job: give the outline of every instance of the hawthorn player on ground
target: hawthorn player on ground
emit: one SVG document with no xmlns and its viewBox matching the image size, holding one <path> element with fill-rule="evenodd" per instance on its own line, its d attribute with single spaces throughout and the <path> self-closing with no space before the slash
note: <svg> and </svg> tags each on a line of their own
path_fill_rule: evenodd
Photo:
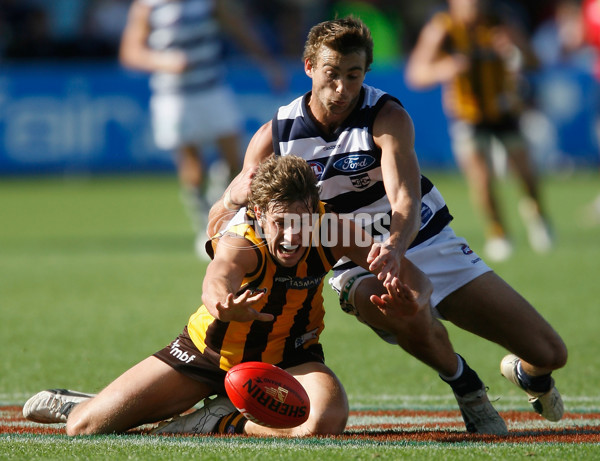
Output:
<svg viewBox="0 0 600 461">
<path fill-rule="evenodd" d="M 248 209 L 241 209 L 224 232 L 214 238 L 215 253 L 203 281 L 203 305 L 191 316 L 185 329 L 170 345 L 131 368 L 95 396 L 64 390 L 43 391 L 30 398 L 23 408 L 24 417 L 42 423 L 66 422 L 67 435 L 80 435 L 122 432 L 146 423 L 154 423 L 183 413 L 205 398 L 205 405 L 193 413 L 164 422 L 155 429 L 154 433 L 242 433 L 250 435 L 310 435 L 339 434 L 344 430 L 349 412 L 346 394 L 339 380 L 325 364 L 319 336 L 324 327 L 323 280 L 335 262 L 345 255 L 368 270 L 367 256 L 373 243 L 372 238 L 352 222 L 327 213 L 320 201 L 316 178 L 310 166 L 298 156 L 271 157 L 260 165 L 251 183 Z M 267 428 L 244 418 L 225 396 L 224 379 L 227 371 L 237 364 L 249 361 L 259 361 L 274 364 L 286 370 L 300 382 L 309 396 L 311 409 L 309 418 L 298 426 L 286 429 Z M 394 278 L 385 295 L 372 297 L 372 302 L 382 309 L 409 316 L 430 302 L 431 286 L 425 275 L 406 259 L 399 278 Z M 346 235 L 349 239 L 337 238 Z"/>
</svg>

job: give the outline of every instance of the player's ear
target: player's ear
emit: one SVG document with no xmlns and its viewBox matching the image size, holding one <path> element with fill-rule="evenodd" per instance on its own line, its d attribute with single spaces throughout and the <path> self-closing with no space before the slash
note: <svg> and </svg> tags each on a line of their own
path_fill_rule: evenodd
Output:
<svg viewBox="0 0 600 461">
<path fill-rule="evenodd" d="M 263 219 L 263 215 L 261 209 L 256 205 L 255 204 L 253 210 L 256 220 L 260 223 L 261 223 Z"/>
<path fill-rule="evenodd" d="M 306 75 L 310 77 L 311 79 L 313 76 L 313 66 L 311 62 L 308 58 L 306 58 L 304 64 L 304 68 Z"/>
</svg>

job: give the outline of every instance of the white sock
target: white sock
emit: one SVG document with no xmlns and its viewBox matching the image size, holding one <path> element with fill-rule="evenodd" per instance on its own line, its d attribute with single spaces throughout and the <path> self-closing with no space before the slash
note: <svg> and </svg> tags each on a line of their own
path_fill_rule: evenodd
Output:
<svg viewBox="0 0 600 461">
<path fill-rule="evenodd" d="M 440 377 L 447 382 L 455 381 L 457 379 L 461 376 L 464 370 L 464 368 L 463 359 L 457 354 L 456 353 L 458 362 L 457 370 L 453 376 L 448 377 L 440 374 Z"/>
</svg>

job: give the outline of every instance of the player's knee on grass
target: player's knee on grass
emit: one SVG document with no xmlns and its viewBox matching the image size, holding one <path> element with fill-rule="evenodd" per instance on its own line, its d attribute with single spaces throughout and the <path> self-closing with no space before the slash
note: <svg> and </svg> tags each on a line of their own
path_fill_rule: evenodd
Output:
<svg viewBox="0 0 600 461">
<path fill-rule="evenodd" d="M 344 431 L 349 415 L 349 407 L 347 395 L 342 384 L 333 371 L 323 364 L 313 362 L 293 368 L 294 375 L 305 388 L 309 396 L 311 409 L 308 420 L 297 428 L 296 435 L 306 436 L 317 435 L 338 435 Z"/>
<path fill-rule="evenodd" d="M 302 432 L 302 436 L 338 435 L 344 432 L 348 418 L 348 408 L 341 405 L 338 407 L 333 407 L 329 408 L 323 413 L 309 417 L 309 419 L 298 428 Z"/>
<path fill-rule="evenodd" d="M 99 432 L 94 431 L 92 426 L 89 425 L 87 420 L 85 420 L 79 417 L 70 417 L 67 421 L 66 427 L 66 431 L 67 435 L 71 436 L 88 435 L 94 435 Z"/>
</svg>

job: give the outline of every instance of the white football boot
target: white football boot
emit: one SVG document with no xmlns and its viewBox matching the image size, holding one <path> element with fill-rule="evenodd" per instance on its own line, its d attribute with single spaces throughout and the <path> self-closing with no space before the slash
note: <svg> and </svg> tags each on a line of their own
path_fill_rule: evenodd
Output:
<svg viewBox="0 0 600 461">
<path fill-rule="evenodd" d="M 505 422 L 495 409 L 488 399 L 485 386 L 482 386 L 482 388 L 476 391 L 468 393 L 463 396 L 455 395 L 457 401 L 464 421 L 466 426 L 467 432 L 472 433 L 495 435 L 503 436 L 508 434 L 508 430 Z"/>
<path fill-rule="evenodd" d="M 559 421 L 562 417 L 564 413 L 564 406 L 561 395 L 555 386 L 553 377 L 551 380 L 551 389 L 545 392 L 535 392 L 523 387 L 518 378 L 517 369 L 520 359 L 513 354 L 509 354 L 502 359 L 500 367 L 502 375 L 508 380 L 516 385 L 527 393 L 529 401 L 536 412 L 546 419 L 553 422 Z"/>
<path fill-rule="evenodd" d="M 27 419 L 34 422 L 51 424 L 52 423 L 66 423 L 69 413 L 76 404 L 94 397 L 94 394 L 89 394 L 63 389 L 51 389 L 37 393 L 26 402 L 23 408 L 23 416 Z"/>
<path fill-rule="evenodd" d="M 540 214 L 535 203 L 530 199 L 522 199 L 519 203 L 519 212 L 527 230 L 527 234 L 530 245 L 535 252 L 540 253 L 546 253 L 551 250 L 554 244 L 551 230 L 546 220 Z"/>
</svg>

